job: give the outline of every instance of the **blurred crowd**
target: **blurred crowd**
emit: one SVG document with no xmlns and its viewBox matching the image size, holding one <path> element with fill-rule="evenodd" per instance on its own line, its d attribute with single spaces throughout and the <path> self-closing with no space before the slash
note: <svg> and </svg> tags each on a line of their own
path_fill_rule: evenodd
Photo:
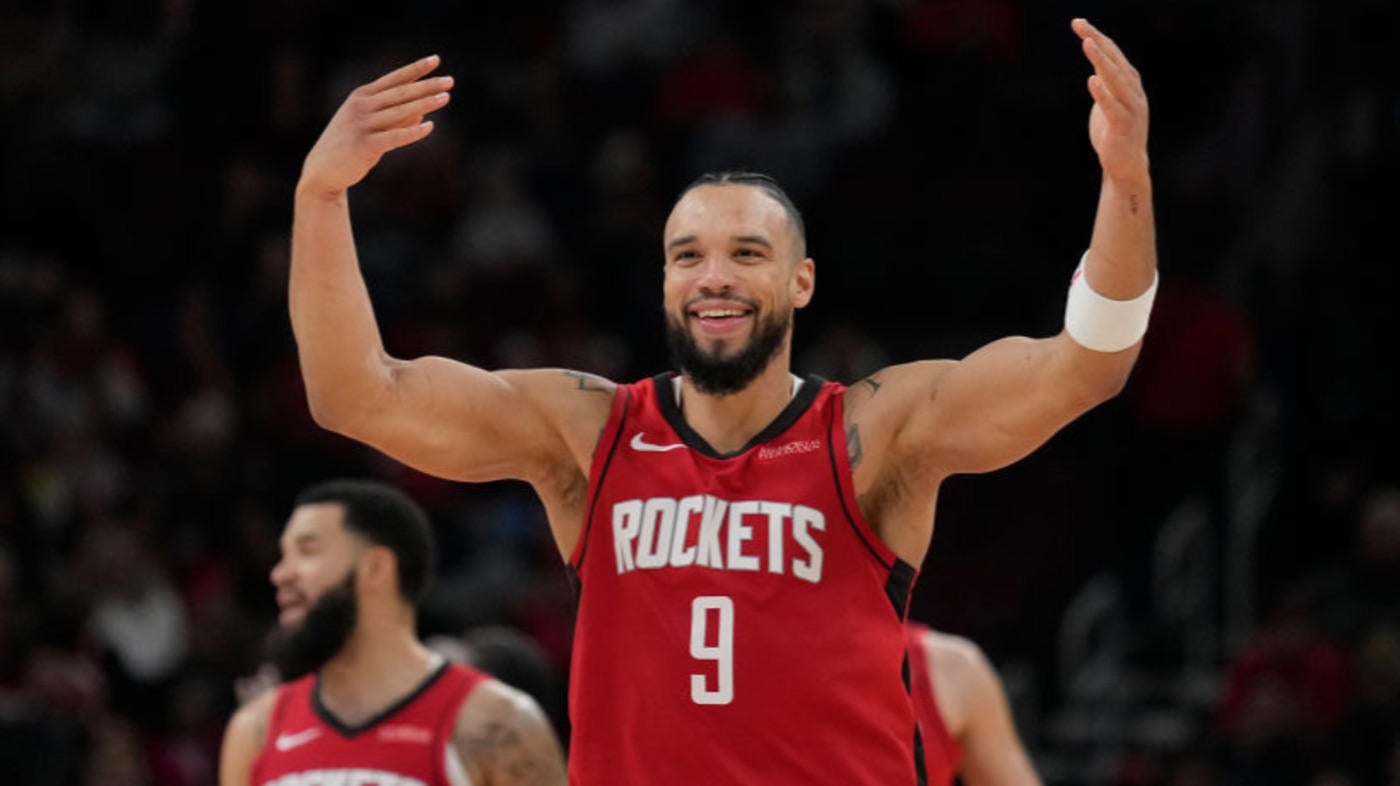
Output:
<svg viewBox="0 0 1400 786">
<path fill-rule="evenodd" d="M 1400 430 L 1388 378 L 1399 324 L 1393 185 L 1400 174 L 1400 72 L 1390 62 L 1400 11 L 1393 2 L 1065 0 L 536 0 L 483 4 L 430 0 L 401 8 L 315 0 L 184 1 L 22 0 L 0 6 L 0 554 L 0 772 L 4 783 L 181 786 L 214 783 L 218 743 L 240 679 L 254 673 L 275 608 L 268 578 L 292 495 L 327 476 L 374 476 L 400 484 L 432 513 L 440 539 L 439 580 L 422 613 L 423 630 L 448 648 L 496 630 L 525 636 L 540 666 L 530 679 L 560 728 L 574 603 L 539 507 L 523 484 L 459 485 L 428 478 L 316 427 L 308 416 L 285 309 L 291 198 L 302 157 L 346 92 L 399 64 L 435 51 L 459 86 L 428 141 L 390 156 L 350 195 L 361 263 L 390 352 L 458 357 L 486 367 L 565 366 L 626 380 L 666 369 L 660 314 L 660 228 L 677 190 L 701 171 L 742 166 L 775 174 L 805 212 L 821 286 L 815 304 L 797 318 L 796 367 L 848 382 L 889 362 L 962 355 L 998 335 L 1057 331 L 1067 277 L 1089 237 L 1098 179 L 1087 137 L 1087 69 L 1067 21 L 1085 14 L 1116 38 L 1143 73 L 1153 111 L 1152 147 L 1163 281 L 1151 332 L 1129 390 L 1011 470 L 948 483 L 912 615 L 979 641 L 995 659 L 1053 674 L 1055 630 L 1066 602 L 1092 572 L 1117 572 L 1140 620 L 1156 613 L 1144 576 L 1157 526 L 1189 494 L 1225 506 L 1230 445 L 1263 411 L 1283 480 L 1262 521 L 1251 588 L 1260 613 L 1246 642 L 1217 652 L 1222 689 L 1190 747 L 1126 760 L 1117 781 L 1136 784 L 1400 784 Z"/>
</svg>

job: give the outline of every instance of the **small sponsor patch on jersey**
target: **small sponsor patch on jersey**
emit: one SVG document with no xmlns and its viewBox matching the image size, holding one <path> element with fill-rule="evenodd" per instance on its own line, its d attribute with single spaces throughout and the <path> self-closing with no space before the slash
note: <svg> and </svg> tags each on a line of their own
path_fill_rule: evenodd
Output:
<svg viewBox="0 0 1400 786">
<path fill-rule="evenodd" d="M 759 460 L 769 460 L 819 451 L 822 447 L 822 442 L 818 440 L 795 440 L 784 444 L 772 447 L 766 446 L 759 448 L 757 456 Z"/>
<path fill-rule="evenodd" d="M 387 742 L 397 742 L 417 744 L 431 744 L 433 737 L 432 730 L 419 726 L 401 725 L 388 725 L 381 727 L 378 731 L 378 739 Z"/>
</svg>

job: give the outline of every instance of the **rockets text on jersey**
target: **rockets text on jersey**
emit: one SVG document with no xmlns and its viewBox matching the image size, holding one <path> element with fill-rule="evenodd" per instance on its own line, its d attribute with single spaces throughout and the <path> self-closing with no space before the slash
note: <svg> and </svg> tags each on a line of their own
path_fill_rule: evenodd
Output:
<svg viewBox="0 0 1400 786">
<path fill-rule="evenodd" d="M 827 528 L 823 512 L 805 505 L 766 500 L 731 501 L 702 493 L 681 498 L 661 497 L 624 500 L 613 505 L 611 518 L 618 574 L 640 569 L 699 567 L 738 571 L 765 571 L 779 575 L 789 575 L 813 583 L 820 582 L 823 554 L 816 537 Z M 766 527 L 767 549 L 757 553 L 752 546 L 755 527 Z"/>
</svg>

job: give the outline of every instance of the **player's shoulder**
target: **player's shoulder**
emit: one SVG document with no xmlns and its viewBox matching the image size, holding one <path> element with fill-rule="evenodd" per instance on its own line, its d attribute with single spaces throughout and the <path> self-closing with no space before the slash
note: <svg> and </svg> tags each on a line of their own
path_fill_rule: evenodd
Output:
<svg viewBox="0 0 1400 786">
<path fill-rule="evenodd" d="M 495 372 L 496 376 L 529 398 L 545 401 L 610 401 L 620 387 L 618 383 L 601 376 L 587 372 L 560 368 L 537 368 L 533 369 L 506 369 Z M 570 394 L 589 394 L 577 397 Z"/>
<path fill-rule="evenodd" d="M 929 629 L 923 633 L 922 639 L 925 647 L 934 663 L 941 663 L 954 670 L 967 670 L 978 669 L 988 666 L 989 662 L 984 652 L 976 643 L 964 637 Z"/>
<path fill-rule="evenodd" d="M 541 367 L 526 369 L 504 369 L 495 373 L 513 382 L 521 381 L 531 385 L 551 385 L 557 387 L 590 390 L 596 388 L 601 390 L 612 391 L 618 387 L 618 383 L 603 376 L 591 372 L 557 367 Z"/>
<path fill-rule="evenodd" d="M 487 675 L 474 687 L 459 707 L 454 732 L 454 736 L 471 735 L 493 728 L 514 728 L 534 718 L 544 719 L 544 714 L 535 700 L 526 693 Z"/>
<path fill-rule="evenodd" d="M 247 755 L 254 754 L 263 747 L 268 736 L 268 728 L 280 688 L 266 691 L 242 705 L 231 716 L 225 732 L 226 744 L 224 749 L 240 751 Z"/>
<path fill-rule="evenodd" d="M 610 380 L 591 373 L 559 368 L 509 369 L 495 372 L 496 376 L 515 391 L 521 404 L 538 413 L 554 432 L 561 436 L 571 456 L 567 473 L 577 468 L 587 468 L 600 433 L 606 424 L 621 386 Z"/>
<path fill-rule="evenodd" d="M 459 710 L 452 736 L 452 752 L 472 781 L 483 780 L 496 783 L 544 784 L 562 786 L 566 781 L 564 758 L 552 726 L 537 702 L 526 693 L 491 677 L 477 684 Z"/>
<path fill-rule="evenodd" d="M 958 361 L 943 359 L 933 360 L 922 360 L 886 366 L 846 386 L 844 397 L 845 408 L 848 416 L 868 406 L 878 408 L 891 408 L 903 403 L 925 400 L 936 392 L 938 383 L 957 365 Z"/>
<path fill-rule="evenodd" d="M 498 377 L 517 391 L 522 398 L 537 410 L 552 416 L 556 424 L 567 425 L 583 422 L 600 426 L 607 418 L 621 386 L 612 380 L 591 373 L 559 368 L 511 369 L 495 372 Z"/>
</svg>

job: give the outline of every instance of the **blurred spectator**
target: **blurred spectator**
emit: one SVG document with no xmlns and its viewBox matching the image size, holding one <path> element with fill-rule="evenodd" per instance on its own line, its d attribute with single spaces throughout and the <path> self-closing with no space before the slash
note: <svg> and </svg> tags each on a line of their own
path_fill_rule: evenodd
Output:
<svg viewBox="0 0 1400 786">
<path fill-rule="evenodd" d="M 1400 628 L 1400 488 L 1388 486 L 1374 490 L 1364 499 L 1356 522 L 1351 553 L 1338 564 L 1326 567 L 1308 581 L 1307 587 L 1314 599 L 1319 625 L 1329 635 L 1350 643 L 1358 642 L 1363 634 L 1380 625 Z"/>
<path fill-rule="evenodd" d="M 687 35 L 693 31 L 692 21 L 703 6 L 684 0 L 580 0 L 567 6 L 564 24 L 569 62 L 593 75 L 606 76 L 626 67 L 645 67 L 652 61 L 660 61 L 672 56 L 683 46 Z"/>
<path fill-rule="evenodd" d="M 1393 749 L 1400 745 L 1400 629 L 1389 625 L 1375 627 L 1361 641 L 1353 659 L 1356 676 L 1355 702 L 1334 733 L 1331 748 L 1332 757 L 1345 765 L 1358 784 L 1385 783 Z"/>
<path fill-rule="evenodd" d="M 145 744 L 145 756 L 152 786 L 199 786 L 216 782 L 218 757 L 225 721 L 223 705 L 211 684 L 198 679 L 187 678 L 179 681 L 174 687 L 171 698 L 172 712 L 166 727 L 160 732 L 148 735 Z"/>
<path fill-rule="evenodd" d="M 902 4 L 903 32 L 906 41 L 916 48 L 950 58 L 977 56 L 1006 63 L 1014 62 L 1021 53 L 1024 20 L 1020 4 L 1007 0 L 919 0 Z"/>
<path fill-rule="evenodd" d="M 116 708 L 151 725 L 162 719 L 167 689 L 183 663 L 188 643 L 188 622 L 183 601 L 151 553 L 130 530 L 118 525 L 108 525 L 95 529 L 84 542 L 82 554 L 83 570 L 89 586 L 95 588 L 91 625 L 97 640 L 112 656 L 113 701 Z"/>
<path fill-rule="evenodd" d="M 825 378 L 852 382 L 869 376 L 890 363 L 887 352 L 868 335 L 853 325 L 838 323 L 821 336 L 814 345 L 801 357 L 801 366 Z"/>
<path fill-rule="evenodd" d="M 751 119 L 758 113 L 765 78 L 735 35 L 721 31 L 700 47 L 690 57 L 677 63 L 668 74 L 658 90 L 657 114 L 663 123 L 676 127 L 685 127 L 702 122 L 706 123 Z"/>
<path fill-rule="evenodd" d="M 1320 635 L 1311 609 L 1299 594 L 1283 599 L 1251 641 L 1235 657 L 1227 670 L 1215 719 L 1217 727 L 1235 749 L 1234 779 L 1260 777 L 1281 782 L 1295 782 L 1315 764 L 1324 739 L 1333 731 L 1345 712 L 1351 689 L 1345 650 Z"/>
<path fill-rule="evenodd" d="M 115 716 L 108 716 L 95 719 L 92 724 L 93 747 L 86 766 L 81 786 L 155 786 L 149 775 L 141 747 L 137 729 L 129 722 Z"/>
<path fill-rule="evenodd" d="M 556 241 L 553 226 L 548 217 L 525 193 L 519 156 L 505 150 L 480 153 L 476 167 L 478 183 L 472 204 L 456 231 L 454 253 L 471 269 L 488 273 L 493 278 L 506 278 L 521 271 L 531 271 L 553 265 Z"/>
</svg>

